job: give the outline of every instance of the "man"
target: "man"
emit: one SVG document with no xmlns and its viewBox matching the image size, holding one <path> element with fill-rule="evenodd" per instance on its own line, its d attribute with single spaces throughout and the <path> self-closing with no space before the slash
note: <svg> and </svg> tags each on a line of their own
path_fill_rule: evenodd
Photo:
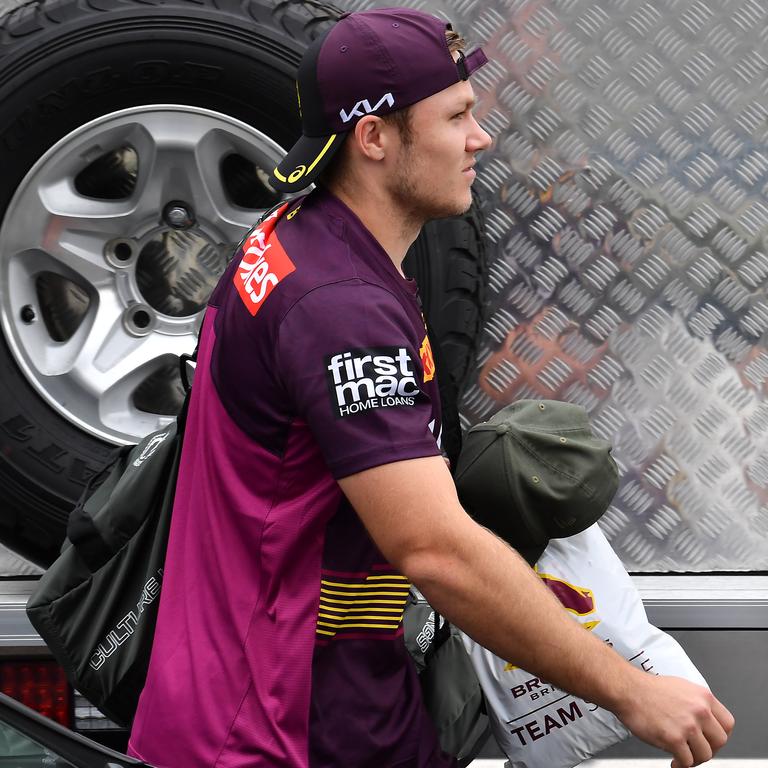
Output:
<svg viewBox="0 0 768 768">
<path fill-rule="evenodd" d="M 461 41 L 437 18 L 408 9 L 348 13 L 308 51 L 299 69 L 298 90 L 305 134 L 274 172 L 276 187 L 292 192 L 320 180 L 319 189 L 278 209 L 250 234 L 213 294 L 202 331 L 151 665 L 131 736 L 131 752 L 157 766 L 436 768 L 455 765 L 439 748 L 402 641 L 401 617 L 410 581 L 415 583 L 439 611 L 490 649 L 559 686 L 613 710 L 636 735 L 673 753 L 675 768 L 706 761 L 726 740 L 733 718 L 709 692 L 680 680 L 652 677 L 632 667 L 570 620 L 520 557 L 463 513 L 440 450 L 440 412 L 432 357 L 412 281 L 403 278 L 400 262 L 426 220 L 467 210 L 476 156 L 491 140 L 472 115 L 474 96 L 467 77 L 486 61 L 480 50 L 464 57 Z"/>
</svg>

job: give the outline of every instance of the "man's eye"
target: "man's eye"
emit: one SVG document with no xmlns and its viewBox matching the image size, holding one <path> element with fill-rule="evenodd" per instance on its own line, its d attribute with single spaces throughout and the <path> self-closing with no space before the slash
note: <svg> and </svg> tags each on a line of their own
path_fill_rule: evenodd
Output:
<svg viewBox="0 0 768 768">
<path fill-rule="evenodd" d="M 462 111 L 453 115 L 452 119 L 458 119 L 463 118 L 466 113 L 466 109 Z"/>
</svg>

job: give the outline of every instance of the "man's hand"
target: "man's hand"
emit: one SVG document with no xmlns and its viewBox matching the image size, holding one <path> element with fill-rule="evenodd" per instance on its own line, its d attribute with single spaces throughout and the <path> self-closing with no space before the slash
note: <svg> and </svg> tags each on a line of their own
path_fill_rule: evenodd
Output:
<svg viewBox="0 0 768 768">
<path fill-rule="evenodd" d="M 707 689 L 677 677 L 653 676 L 646 673 L 645 680 L 631 692 L 626 708 L 616 708 L 615 713 L 630 731 L 639 738 L 670 753 L 674 758 L 671 763 L 671 768 L 691 768 L 707 761 L 725 744 L 734 726 L 734 718 L 725 706 Z"/>
</svg>

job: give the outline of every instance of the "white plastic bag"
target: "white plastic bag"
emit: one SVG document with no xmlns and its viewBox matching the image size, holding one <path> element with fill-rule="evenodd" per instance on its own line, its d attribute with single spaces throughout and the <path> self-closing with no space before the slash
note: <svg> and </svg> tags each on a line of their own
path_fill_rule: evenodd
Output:
<svg viewBox="0 0 768 768">
<path fill-rule="evenodd" d="M 552 539 L 536 565 L 537 572 L 575 619 L 636 666 L 652 674 L 675 675 L 706 686 L 706 682 L 680 646 L 673 638 L 649 623 L 640 597 L 630 577 L 598 526 L 594 524 L 583 532 L 567 539 Z M 486 698 L 494 736 L 509 759 L 509 768 L 570 768 L 627 737 L 630 733 L 612 713 L 560 690 L 494 655 L 464 635 L 464 644 L 471 657 Z"/>
</svg>

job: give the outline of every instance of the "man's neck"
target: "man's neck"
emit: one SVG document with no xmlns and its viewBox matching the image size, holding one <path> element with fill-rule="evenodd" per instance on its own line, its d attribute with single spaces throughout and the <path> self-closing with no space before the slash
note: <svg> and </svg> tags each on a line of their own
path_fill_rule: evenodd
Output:
<svg viewBox="0 0 768 768">
<path fill-rule="evenodd" d="M 389 196 L 367 189 L 360 194 L 352 195 L 339 184 L 328 190 L 345 204 L 354 213 L 387 253 L 397 270 L 402 274 L 402 263 L 408 250 L 419 234 L 423 223 L 412 221 L 412 217 L 399 210 Z"/>
</svg>

